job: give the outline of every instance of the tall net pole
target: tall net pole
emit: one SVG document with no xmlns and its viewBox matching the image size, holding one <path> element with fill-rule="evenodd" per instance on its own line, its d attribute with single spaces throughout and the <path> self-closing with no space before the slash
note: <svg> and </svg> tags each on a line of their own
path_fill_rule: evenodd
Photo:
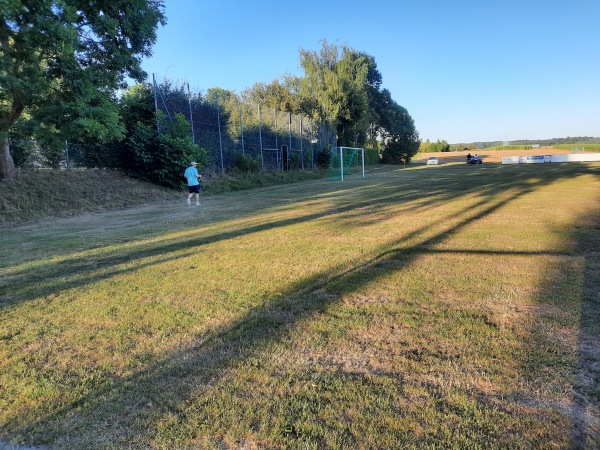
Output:
<svg viewBox="0 0 600 450">
<path fill-rule="evenodd" d="M 241 100 L 238 100 L 239 113 L 240 117 L 240 128 L 241 142 L 242 154 L 245 155 L 244 146 L 244 141 L 242 113 L 242 109 Z"/>
<path fill-rule="evenodd" d="M 193 144 L 195 144 L 195 140 L 194 125 L 192 112 L 191 95 L 189 84 L 190 83 L 187 83 L 188 93 L 189 108 L 190 116 L 190 120 L 192 136 L 192 140 Z"/>
<path fill-rule="evenodd" d="M 300 117 L 300 142 L 301 162 L 301 169 L 304 170 L 304 162 L 303 143 L 303 126 L 302 117 Z"/>
<path fill-rule="evenodd" d="M 223 175 L 224 173 L 223 151 L 221 132 L 220 120 L 220 116 L 218 100 L 218 93 L 216 93 L 216 101 L 217 113 L 218 125 L 219 141 L 220 149 L 221 169 Z"/>
<path fill-rule="evenodd" d="M 153 89 L 155 108 L 155 114 L 157 130 L 158 134 L 160 134 L 160 127 L 158 115 L 158 109 L 157 90 L 157 86 L 154 72 L 152 75 L 153 77 Z"/>
<path fill-rule="evenodd" d="M 288 128 L 289 144 L 289 148 L 287 154 L 286 163 L 287 161 L 287 170 L 289 171 L 291 167 L 291 155 L 293 150 L 292 149 L 292 143 L 291 122 L 291 113 L 288 113 Z"/>
<path fill-rule="evenodd" d="M 261 157 L 261 169 L 264 170 L 264 157 L 263 153 L 262 134 L 261 120 L 260 107 L 260 103 L 258 106 L 258 116 L 259 136 L 260 153 Z"/>
</svg>

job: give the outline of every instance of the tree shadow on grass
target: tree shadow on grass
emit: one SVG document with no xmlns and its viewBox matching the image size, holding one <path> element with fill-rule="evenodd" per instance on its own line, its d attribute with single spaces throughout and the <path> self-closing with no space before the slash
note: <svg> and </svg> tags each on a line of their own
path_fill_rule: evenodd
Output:
<svg viewBox="0 0 600 450">
<path fill-rule="evenodd" d="M 582 255 L 584 259 L 583 281 L 580 311 L 580 326 L 577 345 L 577 366 L 574 372 L 575 380 L 573 384 L 573 426 L 571 436 L 571 448 L 585 447 L 590 448 L 600 448 L 600 299 L 600 207 L 595 213 L 592 220 L 587 221 L 588 226 L 578 240 L 578 253 Z"/>
<path fill-rule="evenodd" d="M 563 167 L 548 167 L 543 171 L 523 171 L 502 180 L 493 179 L 483 184 L 480 172 L 465 172 L 462 166 L 447 172 L 443 180 L 436 179 L 434 184 L 414 173 L 400 180 L 386 181 L 366 187 L 361 186 L 360 180 L 354 180 L 354 189 L 346 185 L 341 189 L 319 195 L 320 199 L 330 202 L 332 206 L 316 213 L 300 214 L 293 217 L 276 220 L 269 220 L 253 225 L 200 237 L 194 233 L 188 236 L 149 242 L 134 243 L 110 252 L 99 251 L 76 255 L 67 255 L 62 258 L 5 268 L 4 280 L 0 279 L 0 310 L 4 307 L 107 279 L 118 274 L 123 274 L 166 261 L 187 256 L 186 250 L 276 228 L 284 227 L 342 214 L 359 217 L 377 217 L 379 211 L 389 205 L 395 205 L 399 202 L 408 204 L 401 213 L 417 212 L 435 208 L 462 196 L 475 195 L 479 198 L 469 205 L 470 209 L 482 208 L 481 218 L 486 214 L 486 207 L 498 191 L 511 190 L 516 198 L 558 178 L 594 173 L 592 168 L 582 167 L 574 174 Z M 424 189 L 427 193 L 421 201 L 411 204 Z M 302 200 L 303 193 L 294 192 L 295 199 Z M 488 171 L 497 171 L 498 167 L 488 167 Z M 410 189 L 405 193 L 405 185 L 410 183 Z M 411 233 L 416 236 L 422 229 Z M 268 204 L 262 210 L 274 205 Z M 144 260 L 144 264 L 135 263 Z M 405 240 L 413 236 L 407 235 Z"/>
<path fill-rule="evenodd" d="M 549 393 L 550 400 L 523 395 L 524 402 L 531 402 L 551 412 L 562 411 L 571 424 L 568 448 L 577 449 L 600 448 L 600 224 L 600 208 L 594 208 L 574 221 L 568 241 L 573 246 L 565 250 L 570 258 L 559 258 L 546 269 L 547 275 L 542 281 L 536 294 L 536 307 L 534 311 L 539 322 L 530 330 L 529 355 L 523 366 L 523 377 L 532 381 L 539 391 Z"/>
<path fill-rule="evenodd" d="M 515 194 L 501 202 L 494 199 L 495 185 L 479 186 L 461 190 L 481 195 L 476 207 L 456 212 L 454 228 L 430 236 L 425 226 L 403 236 L 402 240 L 385 244 L 386 249 L 375 257 L 347 270 L 342 266 L 295 283 L 284 293 L 253 309 L 234 323 L 214 331 L 192 346 L 153 363 L 143 370 L 127 378 L 116 379 L 101 383 L 90 393 L 33 423 L 16 419 L 4 428 L 19 440 L 38 443 L 66 445 L 65 436 L 84 433 L 88 436 L 88 444 L 96 443 L 98 447 L 121 445 L 141 441 L 148 430 L 139 427 L 149 419 L 144 411 L 136 406 L 143 402 L 151 402 L 158 407 L 152 413 L 152 418 L 179 413 L 179 403 L 193 396 L 193 388 L 199 383 L 209 384 L 220 378 L 224 370 L 235 365 L 272 344 L 283 340 L 298 323 L 319 313 L 338 300 L 341 296 L 352 293 L 381 276 L 371 269 L 386 262 L 393 262 L 393 271 L 401 271 L 424 253 L 436 252 L 435 247 L 460 230 L 498 210 L 507 204 L 545 184 L 555 180 L 556 175 L 536 173 L 537 181 L 531 182 L 528 178 L 502 183 Z M 147 257 L 168 254 L 177 259 L 181 250 L 264 230 L 349 212 L 359 205 L 366 208 L 376 200 L 378 207 L 387 202 L 393 203 L 398 198 L 371 196 L 368 200 L 330 208 L 325 211 L 296 218 L 275 221 L 203 238 L 190 238 L 183 242 L 157 243 L 144 250 L 136 248 L 123 254 L 110 256 L 102 263 L 107 266 L 115 264 L 118 258 L 142 259 Z M 83 279 L 72 282 L 80 285 L 91 282 L 94 278 L 92 272 L 84 268 L 78 273 Z M 115 434 L 114 441 L 107 440 L 106 427 L 123 427 L 124 423 L 128 427 Z M 430 201 L 433 208 L 437 202 L 450 200 L 454 195 L 440 195 Z M 42 292 L 23 293 L 19 301 L 35 298 Z M 451 180 L 446 183 L 448 191 L 456 187 Z M 507 251 L 508 255 L 529 253 Z M 65 289 L 72 285 L 67 283 L 57 289 Z M 131 413 L 139 418 L 125 418 Z M 330 290 L 332 295 L 318 294 Z M 402 243 L 414 240 L 409 246 Z M 458 249 L 471 254 L 469 249 Z"/>
</svg>

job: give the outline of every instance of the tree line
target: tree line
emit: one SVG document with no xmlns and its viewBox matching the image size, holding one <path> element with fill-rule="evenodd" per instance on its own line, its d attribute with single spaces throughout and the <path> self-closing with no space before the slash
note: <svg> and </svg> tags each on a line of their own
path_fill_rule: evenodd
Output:
<svg viewBox="0 0 600 450">
<path fill-rule="evenodd" d="M 155 111 L 152 87 L 140 65 L 141 59 L 150 55 L 158 26 L 166 24 L 163 0 L 63 1 L 39 0 L 35 2 L 7 2 L 0 13 L 0 181 L 16 178 L 16 167 L 26 160 L 28 148 L 15 146 L 11 150 L 11 142 L 33 139 L 41 145 L 49 159 L 56 158 L 68 141 L 87 145 L 85 164 L 90 167 L 112 167 L 121 169 L 134 176 L 165 185 L 173 185 L 179 171 L 191 159 L 206 163 L 206 150 L 194 143 L 190 133 L 190 124 L 182 114 L 166 117 Z M 258 83 L 242 92 L 244 97 L 255 102 L 325 123 L 334 130 L 338 146 L 380 148 L 383 163 L 407 162 L 419 150 L 419 136 L 409 112 L 393 100 L 390 92 L 382 87 L 382 76 L 373 57 L 344 45 L 335 45 L 322 41 L 319 51 L 300 49 L 299 58 L 305 75 L 299 77 L 287 75 L 268 83 Z M 234 97 L 232 92 L 214 87 L 208 95 L 218 95 L 226 102 Z M 126 83 L 127 77 L 139 83 L 129 88 Z"/>
<path fill-rule="evenodd" d="M 558 138 L 534 140 L 530 139 L 524 139 L 509 141 L 485 141 L 472 143 L 478 148 L 486 148 L 507 145 L 533 145 L 537 144 L 543 147 L 564 144 L 600 144 L 600 137 L 589 137 L 583 136 L 581 137 L 572 137 Z"/>
</svg>

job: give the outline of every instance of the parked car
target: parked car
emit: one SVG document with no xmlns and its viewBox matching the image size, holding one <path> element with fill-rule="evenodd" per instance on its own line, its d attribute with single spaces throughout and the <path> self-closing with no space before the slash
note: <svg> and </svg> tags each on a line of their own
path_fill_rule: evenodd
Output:
<svg viewBox="0 0 600 450">
<path fill-rule="evenodd" d="M 483 161 L 481 157 L 476 155 L 475 156 L 471 156 L 471 158 L 469 159 L 467 159 L 467 164 L 483 164 Z"/>
<path fill-rule="evenodd" d="M 426 164 L 429 165 L 438 165 L 438 158 L 434 156 L 428 158 Z"/>
</svg>

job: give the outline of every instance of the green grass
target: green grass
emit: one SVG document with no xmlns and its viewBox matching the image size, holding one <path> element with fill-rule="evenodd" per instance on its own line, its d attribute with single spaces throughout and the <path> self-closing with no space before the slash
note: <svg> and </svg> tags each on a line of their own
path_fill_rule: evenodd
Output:
<svg viewBox="0 0 600 450">
<path fill-rule="evenodd" d="M 494 146 L 486 148 L 485 150 L 489 151 L 493 151 L 498 150 L 498 151 L 511 150 L 528 150 L 534 148 L 530 145 L 503 145 L 499 146 Z"/>
<path fill-rule="evenodd" d="M 585 151 L 594 152 L 600 152 L 600 144 L 595 144 L 578 143 L 574 144 L 557 144 L 553 145 L 554 148 L 568 150 L 575 148 L 584 149 Z"/>
<path fill-rule="evenodd" d="M 115 210 L 152 203 L 182 201 L 187 193 L 187 187 L 182 185 L 182 189 L 168 189 L 127 177 L 118 172 L 95 170 L 75 170 L 69 173 L 65 171 L 41 169 L 43 170 L 20 170 L 16 181 L 9 183 L 0 183 L 0 225 L 41 219 L 45 217 L 59 217 L 70 216 L 92 211 Z M 326 170 L 306 170 L 293 172 L 230 174 L 224 175 L 212 173 L 205 173 L 203 183 L 203 196 L 276 185 L 293 183 L 326 177 Z"/>
<path fill-rule="evenodd" d="M 85 212 L 110 210 L 166 201 L 172 202 L 175 198 L 183 196 L 179 192 L 134 180 L 117 172 L 88 170 L 84 171 L 75 170 L 69 173 L 65 171 L 43 169 L 41 170 L 19 170 L 17 179 L 10 183 L 0 183 L 0 226 L 8 224 L 41 219 L 50 216 L 60 217 L 77 215 Z"/>
<path fill-rule="evenodd" d="M 600 164 L 417 167 L 406 169 L 383 167 L 369 170 L 366 177 L 337 182 L 319 180 L 206 196 L 201 207 L 183 207 L 180 199 L 110 212 L 98 212 L 1 228 L 0 257 L 0 440 L 57 448 L 359 449 L 384 448 L 597 448 L 600 444 L 600 375 L 595 364 L 599 360 Z"/>
</svg>

